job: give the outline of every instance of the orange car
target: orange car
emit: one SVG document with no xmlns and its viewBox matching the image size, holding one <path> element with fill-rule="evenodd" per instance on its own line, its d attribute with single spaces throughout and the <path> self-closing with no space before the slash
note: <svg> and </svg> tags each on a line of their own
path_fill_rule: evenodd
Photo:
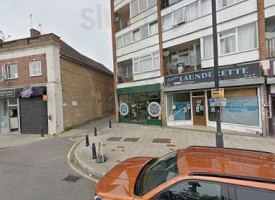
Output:
<svg viewBox="0 0 275 200">
<path fill-rule="evenodd" d="M 140 200 L 144 199 L 157 200 L 275 200 L 275 155 L 271 153 L 255 151 L 234 149 L 222 149 L 207 147 L 191 147 L 176 151 L 161 158 L 138 157 L 123 161 L 106 174 L 98 184 L 95 191 L 96 195 L 90 200 L 108 200 L 112 199 L 123 200 Z"/>
</svg>

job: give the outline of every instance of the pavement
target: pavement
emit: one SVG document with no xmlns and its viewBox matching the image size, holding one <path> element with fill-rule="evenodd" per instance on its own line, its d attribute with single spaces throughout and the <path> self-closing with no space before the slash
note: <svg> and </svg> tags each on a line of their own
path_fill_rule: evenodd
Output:
<svg viewBox="0 0 275 200">
<path fill-rule="evenodd" d="M 192 129 L 166 128 L 154 126 L 140 125 L 120 123 L 112 123 L 112 128 L 109 128 L 107 123 L 103 119 L 103 123 L 97 121 L 97 123 L 102 125 L 101 129 L 98 132 L 97 136 L 94 136 L 93 125 L 91 124 L 84 134 L 89 135 L 89 140 L 90 144 L 95 143 L 97 149 L 99 139 L 103 144 L 103 154 L 107 157 L 107 161 L 103 163 L 97 163 L 92 158 L 92 146 L 86 147 L 86 143 L 84 139 L 78 142 L 78 144 L 74 150 L 74 156 L 78 165 L 89 174 L 99 179 L 118 163 L 129 158 L 142 156 L 157 157 L 162 156 L 170 152 L 180 148 L 185 148 L 189 146 L 215 146 L 215 132 L 210 130 L 205 131 Z M 249 149 L 253 150 L 266 151 L 275 153 L 275 138 L 254 135 L 242 133 L 230 132 L 225 131 L 224 136 L 224 146 L 230 148 Z"/>
</svg>

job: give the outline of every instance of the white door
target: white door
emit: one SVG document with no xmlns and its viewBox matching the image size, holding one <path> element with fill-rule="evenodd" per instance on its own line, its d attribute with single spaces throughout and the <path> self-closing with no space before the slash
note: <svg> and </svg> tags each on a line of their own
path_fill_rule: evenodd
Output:
<svg viewBox="0 0 275 200">
<path fill-rule="evenodd" d="M 6 99 L 1 99 L 0 102 L 0 133 L 8 133 L 10 132 L 9 117 L 7 101 Z"/>
</svg>

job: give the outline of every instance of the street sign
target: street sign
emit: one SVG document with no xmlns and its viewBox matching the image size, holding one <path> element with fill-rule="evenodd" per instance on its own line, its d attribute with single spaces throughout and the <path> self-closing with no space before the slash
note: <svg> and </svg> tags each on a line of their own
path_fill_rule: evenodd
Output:
<svg viewBox="0 0 275 200">
<path fill-rule="evenodd" d="M 211 98 L 216 99 L 220 99 L 224 98 L 224 88 L 218 88 L 216 89 L 211 89 Z"/>
<path fill-rule="evenodd" d="M 209 99 L 210 107 L 218 107 L 222 106 L 225 107 L 226 105 L 226 98 L 218 99 L 217 99 L 211 98 L 213 99 Z"/>
</svg>

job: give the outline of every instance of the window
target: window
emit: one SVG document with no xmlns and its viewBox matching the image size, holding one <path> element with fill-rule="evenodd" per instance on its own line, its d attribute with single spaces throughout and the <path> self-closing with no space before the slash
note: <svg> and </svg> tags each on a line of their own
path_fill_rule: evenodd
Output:
<svg viewBox="0 0 275 200">
<path fill-rule="evenodd" d="M 2 75 L 3 75 L 5 79 L 14 79 L 18 78 L 18 66 L 17 64 L 14 64 L 10 65 L 4 65 L 2 68 Z"/>
<path fill-rule="evenodd" d="M 221 200 L 227 198 L 226 189 L 224 192 L 222 185 L 218 183 L 206 182 L 207 181 L 190 180 L 186 181 L 185 181 L 174 184 L 173 186 L 160 193 L 160 194 L 153 198 L 153 200 L 167 200 L 188 199 L 205 200 Z"/>
<path fill-rule="evenodd" d="M 238 39 L 239 51 L 241 51 L 256 48 L 257 46 L 257 40 L 256 25 L 255 23 L 251 23 L 246 25 L 245 25 L 238 28 Z"/>
<path fill-rule="evenodd" d="M 129 32 L 130 33 L 126 33 L 124 36 L 124 41 L 125 45 L 127 45 L 131 43 L 131 33 Z"/>
<path fill-rule="evenodd" d="M 150 35 L 153 35 L 158 33 L 158 22 L 156 21 L 154 22 L 149 25 L 150 31 Z"/>
<path fill-rule="evenodd" d="M 203 39 L 203 47 L 204 57 L 205 59 L 210 58 L 214 57 L 213 56 L 213 38 L 212 36 L 208 36 L 204 38 Z"/>
<path fill-rule="evenodd" d="M 165 31 L 171 28 L 172 28 L 172 13 L 171 13 L 167 15 L 165 15 L 162 19 L 162 27 L 163 31 Z"/>
<path fill-rule="evenodd" d="M 201 0 L 201 15 L 203 16 L 211 13 L 212 11 L 212 5 L 211 0 Z"/>
<path fill-rule="evenodd" d="M 264 200 L 268 200 L 275 199 L 275 192 L 273 191 L 262 190 L 253 188 L 240 187 L 236 186 L 236 192 L 237 200 L 243 200 L 247 199 L 252 200 L 260 200 L 258 199 Z"/>
<path fill-rule="evenodd" d="M 136 29 L 138 30 L 134 30 L 133 33 L 133 41 L 136 41 L 140 40 L 140 29 Z"/>
<path fill-rule="evenodd" d="M 29 68 L 30 76 L 38 76 L 42 75 L 41 65 L 41 61 L 33 61 L 29 63 Z"/>
<path fill-rule="evenodd" d="M 191 120 L 191 108 L 190 97 L 190 93 L 175 93 L 173 94 L 168 94 L 167 97 L 167 112 L 168 120 L 171 121 L 190 120 Z"/>
<path fill-rule="evenodd" d="M 218 8 L 220 9 L 224 7 L 228 6 L 234 3 L 234 0 L 218 0 Z"/>
<path fill-rule="evenodd" d="M 139 12 L 141 12 L 147 9 L 147 0 L 139 0 Z"/>
<path fill-rule="evenodd" d="M 225 54 L 229 53 L 236 52 L 236 29 L 229 29 L 231 30 L 224 31 L 219 34 L 220 38 L 220 54 Z"/>
<path fill-rule="evenodd" d="M 148 25 L 146 25 L 140 28 L 140 35 L 141 39 L 143 39 L 149 36 L 149 34 Z"/>
<path fill-rule="evenodd" d="M 117 40 L 117 49 L 123 47 L 123 38 L 122 37 L 118 37 Z"/>
<path fill-rule="evenodd" d="M 147 55 L 141 56 L 143 57 L 134 58 L 133 61 L 134 70 L 134 74 L 137 73 L 149 71 L 151 71 L 155 69 L 159 69 L 160 67 L 159 54 L 157 51 L 156 53 L 152 53 Z"/>
<path fill-rule="evenodd" d="M 131 77 L 132 77 L 132 66 L 130 65 L 128 65 L 122 68 L 122 75 L 124 78 Z"/>
<path fill-rule="evenodd" d="M 186 5 L 185 11 L 185 15 L 187 23 L 188 22 L 193 20 L 197 18 L 198 18 L 198 2 L 196 2 L 191 4 L 187 6 Z"/>
<path fill-rule="evenodd" d="M 153 60 L 154 64 L 152 65 L 154 65 L 154 69 L 159 69 L 160 68 L 160 64 L 159 53 L 154 53 L 153 56 Z"/>
<path fill-rule="evenodd" d="M 156 5 L 157 5 L 157 0 L 148 0 L 148 8 L 150 8 Z"/>
<path fill-rule="evenodd" d="M 173 13 L 173 24 L 176 25 L 180 24 L 180 23 L 184 22 L 184 8 L 181 8 L 177 10 Z"/>
<path fill-rule="evenodd" d="M 138 13 L 138 0 L 133 0 L 132 2 L 131 0 L 130 7 L 130 14 L 131 18 L 136 16 Z"/>
</svg>

